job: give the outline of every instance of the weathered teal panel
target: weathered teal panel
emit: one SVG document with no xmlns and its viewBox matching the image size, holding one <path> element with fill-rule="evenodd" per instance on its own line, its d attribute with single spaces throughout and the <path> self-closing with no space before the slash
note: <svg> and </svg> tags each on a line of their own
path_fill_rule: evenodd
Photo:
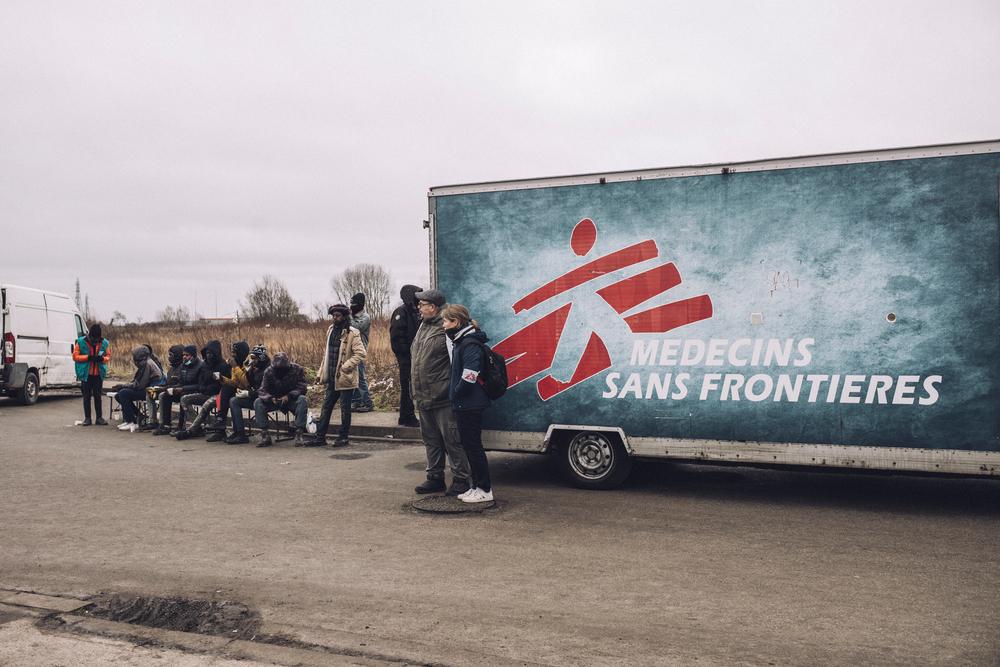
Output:
<svg viewBox="0 0 1000 667">
<path fill-rule="evenodd" d="M 572 307 L 549 370 L 541 370 L 516 385 L 487 413 L 488 428 L 542 432 L 551 422 L 621 426 L 628 435 L 982 450 L 999 450 L 1000 311 L 998 189 L 1000 153 L 445 196 L 436 198 L 438 284 L 452 302 L 467 304 L 495 344 L 568 303 Z M 654 240 L 659 256 L 604 275 L 515 314 L 513 304 L 546 283 L 589 262 L 646 240 Z M 620 313 L 596 291 L 672 261 L 682 283 Z M 711 299 L 711 316 L 661 333 L 635 333 L 630 329 L 652 318 L 654 328 L 706 315 L 693 305 L 662 316 L 632 314 L 702 295 Z M 601 366 L 601 342 L 611 366 L 545 400 L 539 395 L 573 376 L 583 354 L 594 368 Z M 597 225 L 596 244 L 581 257 L 570 247 L 573 226 L 586 217 Z M 671 365 L 673 345 L 693 356 L 698 347 L 699 340 L 722 364 Z M 769 364 L 750 365 L 758 339 L 762 348 L 792 345 L 789 360 L 771 357 Z M 800 382 L 797 400 L 774 392 L 778 383 L 791 390 Z M 536 355 L 546 341 L 536 336 L 523 350 Z M 668 394 L 661 398 L 656 384 L 671 372 Z M 678 373 L 688 373 L 684 398 L 676 385 Z M 836 391 L 815 376 L 838 376 Z M 642 358 L 655 345 L 654 357 Z"/>
</svg>

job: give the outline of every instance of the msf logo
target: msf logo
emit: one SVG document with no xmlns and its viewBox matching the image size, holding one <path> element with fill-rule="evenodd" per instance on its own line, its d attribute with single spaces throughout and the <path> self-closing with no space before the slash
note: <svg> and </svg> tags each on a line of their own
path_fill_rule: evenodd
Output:
<svg viewBox="0 0 1000 667">
<path fill-rule="evenodd" d="M 713 313 L 712 301 L 707 294 L 655 306 L 626 316 L 625 313 L 680 284 L 682 280 L 676 266 L 670 261 L 594 291 L 618 314 L 633 334 L 663 333 L 682 326 L 710 318 Z M 506 359 L 509 386 L 513 386 L 551 368 L 573 303 L 567 301 L 495 345 L 494 350 Z M 646 240 L 591 260 L 546 283 L 515 302 L 512 307 L 515 314 L 528 310 L 606 275 L 658 257 L 659 250 L 654 240 Z M 548 374 L 536 382 L 538 396 L 545 401 L 611 367 L 612 361 L 606 345 L 597 332 L 591 330 L 590 337 L 570 379 L 563 382 Z M 570 245 L 576 256 L 585 257 L 592 250 L 597 238 L 597 227 L 591 219 L 585 218 L 573 228 Z"/>
</svg>

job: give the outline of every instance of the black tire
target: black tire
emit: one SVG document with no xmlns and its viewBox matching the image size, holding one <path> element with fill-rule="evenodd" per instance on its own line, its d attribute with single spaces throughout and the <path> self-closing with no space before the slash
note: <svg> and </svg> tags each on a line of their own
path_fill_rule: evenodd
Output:
<svg viewBox="0 0 1000 667">
<path fill-rule="evenodd" d="M 17 396 L 18 400 L 24 405 L 31 405 L 37 402 L 39 393 L 38 378 L 35 372 L 30 371 L 26 374 L 23 387 L 18 391 Z"/>
<path fill-rule="evenodd" d="M 627 479 L 632 467 L 632 459 L 617 434 L 612 432 L 584 431 L 566 434 L 557 445 L 554 454 L 561 473 L 572 484 L 581 488 L 592 489 L 611 489 L 619 487 Z"/>
</svg>

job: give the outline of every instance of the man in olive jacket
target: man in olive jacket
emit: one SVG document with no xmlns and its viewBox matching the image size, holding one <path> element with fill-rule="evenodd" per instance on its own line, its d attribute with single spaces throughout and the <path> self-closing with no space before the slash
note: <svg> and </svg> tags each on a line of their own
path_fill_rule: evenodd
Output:
<svg viewBox="0 0 1000 667">
<path fill-rule="evenodd" d="M 415 293 L 421 322 L 411 347 L 411 394 L 420 416 L 421 435 L 425 445 L 427 458 L 426 481 L 414 489 L 419 494 L 433 493 L 445 490 L 444 472 L 445 454 L 447 453 L 453 477 L 452 485 L 447 489 L 447 495 L 457 496 L 469 489 L 470 469 L 466 455 L 461 445 L 456 422 L 449 397 L 451 373 L 451 361 L 447 337 L 442 326 L 440 311 L 446 302 L 443 293 L 435 289 Z"/>
<path fill-rule="evenodd" d="M 303 446 L 325 446 L 326 436 L 333 409 L 339 399 L 341 406 L 341 422 L 338 435 L 334 447 L 347 445 L 351 421 L 351 400 L 355 390 L 359 385 L 359 365 L 366 359 L 366 349 L 360 331 L 351 325 L 351 311 L 346 305 L 337 304 L 327 309 L 333 320 L 327 334 L 327 342 L 319 371 L 319 382 L 326 385 L 326 391 L 320 417 L 317 423 L 317 430 L 314 437 L 303 441 Z"/>
</svg>

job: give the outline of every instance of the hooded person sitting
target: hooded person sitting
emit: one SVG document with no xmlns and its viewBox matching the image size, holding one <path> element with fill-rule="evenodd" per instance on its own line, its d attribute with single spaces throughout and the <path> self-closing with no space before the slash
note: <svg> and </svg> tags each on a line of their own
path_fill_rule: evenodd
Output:
<svg viewBox="0 0 1000 667">
<path fill-rule="evenodd" d="M 262 383 L 264 374 L 271 362 L 265 345 L 257 345 L 251 351 L 244 365 L 243 369 L 247 384 L 246 389 L 238 389 L 230 400 L 229 406 L 233 427 L 233 433 L 225 439 L 226 444 L 241 444 L 248 443 L 249 439 L 246 434 L 243 413 L 243 409 L 252 409 Z"/>
<path fill-rule="evenodd" d="M 171 410 L 173 396 L 168 393 L 168 389 L 180 387 L 184 358 L 184 345 L 172 345 L 168 351 L 168 367 L 164 384 L 147 388 L 147 411 L 152 419 L 141 428 L 152 430 L 153 435 L 169 435 L 172 415 Z M 160 401 L 157 409 L 157 399 Z M 159 423 L 156 419 L 159 414 Z"/>
<path fill-rule="evenodd" d="M 180 428 L 175 435 L 177 439 L 181 440 L 191 437 L 199 437 L 205 434 L 202 424 L 213 408 L 217 408 L 223 379 L 231 377 L 231 366 L 223 359 L 221 341 L 213 340 L 207 343 L 201 352 L 203 360 L 203 371 L 200 377 L 199 385 L 193 393 L 185 393 L 180 402 L 181 408 L 181 424 L 186 413 L 192 411 L 197 407 L 197 413 L 190 427 L 186 429 Z"/>
<path fill-rule="evenodd" d="M 161 377 L 161 369 L 153 359 L 147 346 L 141 345 L 132 349 L 132 357 L 136 370 L 132 381 L 118 389 L 114 397 L 121 407 L 123 419 L 118 429 L 134 431 L 138 428 L 135 402 L 145 400 L 147 387 L 160 383 Z"/>
<path fill-rule="evenodd" d="M 258 397 L 254 402 L 255 421 L 260 431 L 259 447 L 267 447 L 272 445 L 268 424 L 268 413 L 274 411 L 295 412 L 295 445 L 302 444 L 307 422 L 308 406 L 306 397 L 307 387 L 304 370 L 300 365 L 291 362 L 286 352 L 277 352 L 274 357 L 271 364 L 264 373 Z"/>
<path fill-rule="evenodd" d="M 161 426 L 152 434 L 159 435 L 170 433 L 169 425 L 172 403 L 177 400 L 181 406 L 178 417 L 178 431 L 184 430 L 186 413 L 183 401 L 185 397 L 195 395 L 207 380 L 208 372 L 205 367 L 203 360 L 198 357 L 196 345 L 186 345 L 182 351 L 182 361 L 178 376 L 177 383 L 167 387 L 164 393 L 160 395 Z"/>
<path fill-rule="evenodd" d="M 231 344 L 231 357 L 225 362 L 230 370 L 230 376 L 220 375 L 220 390 L 216 401 L 210 401 L 203 405 L 197 419 L 192 424 L 192 428 L 199 426 L 207 417 L 212 408 L 216 408 L 216 418 L 212 426 L 208 428 L 209 434 L 206 439 L 207 442 L 218 442 L 225 439 L 225 417 L 230 408 L 230 402 L 239 390 L 244 390 L 248 388 L 247 375 L 244 366 L 250 353 L 250 345 L 245 341 L 238 341 Z"/>
</svg>

